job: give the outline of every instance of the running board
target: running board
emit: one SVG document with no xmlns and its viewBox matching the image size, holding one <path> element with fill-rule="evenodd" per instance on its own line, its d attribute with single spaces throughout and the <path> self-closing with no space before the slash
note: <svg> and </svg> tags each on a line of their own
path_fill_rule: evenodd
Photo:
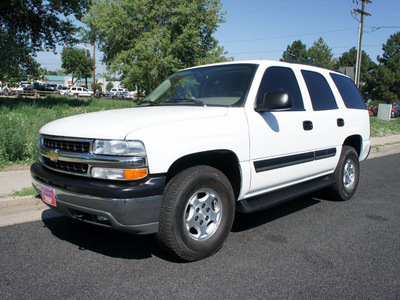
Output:
<svg viewBox="0 0 400 300">
<path fill-rule="evenodd" d="M 238 202 L 236 207 L 236 211 L 244 213 L 251 213 L 263 210 L 280 204 L 313 192 L 330 186 L 336 182 L 331 176 L 326 176 L 321 178 L 312 180 L 282 189 L 250 198 L 242 200 Z"/>
</svg>

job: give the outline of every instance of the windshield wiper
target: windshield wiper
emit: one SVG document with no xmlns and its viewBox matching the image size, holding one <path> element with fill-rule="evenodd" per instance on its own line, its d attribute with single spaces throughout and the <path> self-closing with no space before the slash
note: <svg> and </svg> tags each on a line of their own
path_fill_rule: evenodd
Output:
<svg viewBox="0 0 400 300">
<path fill-rule="evenodd" d="M 175 103 L 188 102 L 193 103 L 200 106 L 207 106 L 203 101 L 192 98 L 174 98 L 164 101 L 167 103 Z"/>
<path fill-rule="evenodd" d="M 158 104 L 156 102 L 145 99 L 142 99 L 138 104 L 138 106 L 158 106 Z"/>
</svg>

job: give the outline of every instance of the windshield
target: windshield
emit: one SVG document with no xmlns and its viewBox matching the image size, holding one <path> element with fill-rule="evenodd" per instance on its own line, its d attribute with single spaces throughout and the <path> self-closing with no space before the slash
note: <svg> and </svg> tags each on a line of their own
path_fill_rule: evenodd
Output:
<svg viewBox="0 0 400 300">
<path fill-rule="evenodd" d="M 253 78 L 257 65 L 253 64 L 231 64 L 198 68 L 177 72 L 159 86 L 146 98 L 140 102 L 140 105 L 190 105 L 213 106 L 242 106 Z"/>
</svg>

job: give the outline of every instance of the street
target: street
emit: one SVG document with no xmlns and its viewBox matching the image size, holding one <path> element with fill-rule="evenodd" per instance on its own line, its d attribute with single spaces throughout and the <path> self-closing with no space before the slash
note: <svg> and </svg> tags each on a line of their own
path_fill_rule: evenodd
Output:
<svg viewBox="0 0 400 300">
<path fill-rule="evenodd" d="M 400 153 L 361 162 L 360 184 L 354 197 L 346 202 L 329 201 L 329 196 L 321 192 L 296 199 L 290 202 L 262 212 L 245 215 L 237 215 L 231 233 L 221 250 L 212 257 L 193 263 L 179 262 L 163 252 L 155 242 L 153 236 L 135 236 L 85 224 L 65 217 L 56 217 L 49 210 L 45 210 L 40 221 L 0 227 L 0 289 L 1 299 L 280 299 L 284 298 L 301 299 L 400 299 L 400 203 L 399 199 Z"/>
</svg>

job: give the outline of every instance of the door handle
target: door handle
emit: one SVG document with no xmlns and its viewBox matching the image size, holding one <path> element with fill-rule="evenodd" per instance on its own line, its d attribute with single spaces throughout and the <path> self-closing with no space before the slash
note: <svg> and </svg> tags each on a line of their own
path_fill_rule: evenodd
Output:
<svg viewBox="0 0 400 300">
<path fill-rule="evenodd" d="M 338 127 L 342 127 L 346 124 L 345 123 L 344 119 L 340 118 L 338 118 L 337 121 L 337 125 Z"/>
<path fill-rule="evenodd" d="M 303 121 L 303 128 L 305 131 L 309 131 L 313 129 L 313 125 L 312 121 Z"/>
</svg>

